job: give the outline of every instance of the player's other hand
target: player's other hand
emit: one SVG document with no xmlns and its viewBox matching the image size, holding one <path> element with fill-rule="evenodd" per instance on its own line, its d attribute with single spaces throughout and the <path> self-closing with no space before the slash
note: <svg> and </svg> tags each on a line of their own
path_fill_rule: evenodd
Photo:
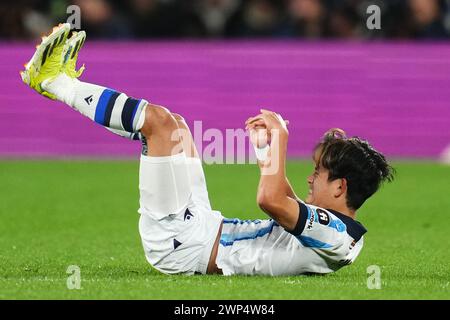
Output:
<svg viewBox="0 0 450 320">
<path fill-rule="evenodd" d="M 288 120 L 284 120 L 281 115 L 272 111 L 261 109 L 261 114 L 250 118 L 245 122 L 246 126 L 246 129 L 251 131 L 258 129 L 266 129 L 269 136 L 274 131 L 272 130 L 277 130 L 279 134 L 288 135 L 288 131 L 287 126 L 290 122 Z"/>
</svg>

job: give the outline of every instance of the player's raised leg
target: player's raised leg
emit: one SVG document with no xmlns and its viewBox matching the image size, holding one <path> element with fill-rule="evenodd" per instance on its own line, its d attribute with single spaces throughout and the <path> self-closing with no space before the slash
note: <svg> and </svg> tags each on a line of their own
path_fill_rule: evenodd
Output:
<svg viewBox="0 0 450 320">
<path fill-rule="evenodd" d="M 131 133 L 137 133 L 144 123 L 144 113 L 147 103 L 144 99 L 136 99 L 129 97 L 125 94 L 105 87 L 80 81 L 77 79 L 84 69 L 84 65 L 79 71 L 75 69 L 78 53 L 84 43 L 86 36 L 85 32 L 74 33 L 70 39 L 66 40 L 70 30 L 70 24 L 61 24 L 47 37 L 42 40 L 30 62 L 25 65 L 25 69 L 21 74 L 24 82 L 44 96 L 62 101 L 92 120 L 104 126 L 118 131 L 114 133 L 125 131 Z"/>
<path fill-rule="evenodd" d="M 156 268 L 166 273 L 207 273 L 212 249 L 216 239 L 222 218 L 220 213 L 202 209 L 199 192 L 194 192 L 195 188 L 203 187 L 207 198 L 206 188 L 203 171 L 188 128 L 180 116 L 172 114 L 167 108 L 129 97 L 125 94 L 100 86 L 77 80 L 83 69 L 76 71 L 75 67 L 78 54 L 86 36 L 84 32 L 76 33 L 62 45 L 70 30 L 68 25 L 61 25 L 37 47 L 36 53 L 22 74 L 24 82 L 41 94 L 52 99 L 57 99 L 70 105 L 74 109 L 113 132 L 129 138 L 139 134 L 147 144 L 148 151 L 141 155 L 139 179 L 141 217 L 139 227 L 142 240 L 147 259 Z M 194 183 L 193 179 L 203 180 L 203 183 Z M 209 201 L 205 200 L 203 204 L 207 203 L 209 208 Z"/>
</svg>

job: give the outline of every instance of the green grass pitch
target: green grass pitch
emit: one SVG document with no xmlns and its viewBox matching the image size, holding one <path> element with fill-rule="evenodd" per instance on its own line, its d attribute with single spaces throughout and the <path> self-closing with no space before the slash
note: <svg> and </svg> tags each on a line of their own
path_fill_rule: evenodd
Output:
<svg viewBox="0 0 450 320">
<path fill-rule="evenodd" d="M 360 210 L 358 218 L 368 230 L 363 251 L 354 264 L 331 275 L 278 277 L 170 276 L 163 275 L 152 269 L 144 257 L 137 229 L 138 219 L 138 161 L 0 161 L 0 299 L 450 299 L 450 293 L 450 191 L 450 167 L 426 162 L 396 162 L 397 175 L 395 183 L 386 185 Z M 227 217 L 250 218 L 266 218 L 254 203 L 259 170 L 252 165 L 214 165 L 205 167 L 212 206 Z M 311 162 L 289 162 L 288 175 L 299 195 L 304 195 L 307 189 L 306 176 L 312 168 Z M 81 271 L 81 290 L 69 290 L 66 285 L 68 275 L 66 271 L 69 265 L 78 265 Z M 367 268 L 370 264 L 381 267 L 381 290 L 370 290 L 367 286 Z"/>
</svg>

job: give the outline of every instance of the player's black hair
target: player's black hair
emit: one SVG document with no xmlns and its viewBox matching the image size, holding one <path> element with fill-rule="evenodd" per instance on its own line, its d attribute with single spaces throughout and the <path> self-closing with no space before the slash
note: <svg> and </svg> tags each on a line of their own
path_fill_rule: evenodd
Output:
<svg viewBox="0 0 450 320">
<path fill-rule="evenodd" d="M 347 182 L 347 206 L 352 209 L 356 210 L 360 208 L 363 203 L 378 190 L 381 184 L 386 181 L 390 182 L 394 179 L 395 169 L 389 165 L 384 155 L 373 148 L 368 142 L 357 137 L 347 138 L 344 131 L 340 129 L 331 129 L 324 134 L 320 143 L 315 147 L 314 152 L 320 152 L 319 164 L 329 171 L 328 181 L 345 178 Z"/>
</svg>

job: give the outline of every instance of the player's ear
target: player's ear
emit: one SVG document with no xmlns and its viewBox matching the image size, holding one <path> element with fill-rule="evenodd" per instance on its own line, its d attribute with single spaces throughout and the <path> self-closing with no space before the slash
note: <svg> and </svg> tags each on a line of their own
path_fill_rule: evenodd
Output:
<svg viewBox="0 0 450 320">
<path fill-rule="evenodd" d="M 336 179 L 335 182 L 336 183 L 335 188 L 335 192 L 334 194 L 335 198 L 338 198 L 343 195 L 347 192 L 347 180 L 344 178 L 340 178 L 342 179 Z"/>
</svg>

